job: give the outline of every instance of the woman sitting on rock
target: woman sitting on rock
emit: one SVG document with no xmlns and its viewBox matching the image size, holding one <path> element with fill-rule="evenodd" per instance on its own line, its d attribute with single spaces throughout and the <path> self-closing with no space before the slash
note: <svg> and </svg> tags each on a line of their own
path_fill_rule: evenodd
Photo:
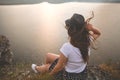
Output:
<svg viewBox="0 0 120 80">
<path fill-rule="evenodd" d="M 88 20 L 86 22 L 82 15 L 78 14 L 75 13 L 71 18 L 66 20 L 65 22 L 66 26 L 65 27 L 69 36 L 69 41 L 63 44 L 64 45 L 60 48 L 60 52 L 61 52 L 59 55 L 50 53 L 47 54 L 46 59 L 46 63 L 44 65 L 38 66 L 34 64 L 32 64 L 32 68 L 36 73 L 41 72 L 39 73 L 49 72 L 50 75 L 55 75 L 59 73 L 60 71 L 64 69 L 64 76 L 63 74 L 64 80 L 85 80 L 86 76 L 84 73 L 85 73 L 88 60 L 89 60 L 90 51 L 91 35 L 93 39 L 96 40 L 100 35 L 101 34 L 98 28 L 92 26 L 92 24 L 90 24 Z"/>
</svg>

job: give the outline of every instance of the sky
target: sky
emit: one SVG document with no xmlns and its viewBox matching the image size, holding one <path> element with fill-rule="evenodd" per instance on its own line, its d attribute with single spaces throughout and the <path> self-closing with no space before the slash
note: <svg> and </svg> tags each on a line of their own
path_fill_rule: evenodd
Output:
<svg viewBox="0 0 120 80">
<path fill-rule="evenodd" d="M 120 1 L 120 0 L 0 0 L 0 4 L 3 5 L 7 5 L 20 4 L 33 4 L 43 2 L 55 3 L 59 3 L 70 2 L 74 2 L 72 1 L 77 2 L 95 2 L 106 3 L 104 2 L 111 3 L 119 3 Z"/>
<path fill-rule="evenodd" d="M 64 21 L 69 18 L 75 13 L 79 13 L 83 15 L 84 15 L 85 19 L 86 19 L 91 16 L 91 11 L 94 11 L 95 16 L 93 20 L 91 22 L 92 24 L 100 29 L 102 33 L 101 37 L 98 39 L 97 44 L 98 50 L 92 50 L 91 60 L 96 63 L 97 62 L 102 62 L 106 60 L 112 59 L 113 60 L 120 60 L 119 56 L 120 56 L 119 51 L 120 53 L 120 42 L 119 44 L 120 38 L 119 39 L 120 31 L 120 15 L 119 17 L 120 11 L 119 12 L 120 6 L 120 4 L 116 3 L 86 3 L 72 2 L 57 4 L 52 4 L 47 2 L 43 2 L 43 3 L 19 5 L 0 5 L 0 34 L 7 36 L 10 41 L 11 47 L 14 54 L 16 58 L 21 60 L 25 59 L 32 60 L 38 59 L 36 60 L 42 59 L 43 61 L 43 57 L 46 53 L 50 52 L 58 54 L 59 50 L 63 43 L 64 43 L 69 40 L 66 31 L 64 27 Z"/>
</svg>

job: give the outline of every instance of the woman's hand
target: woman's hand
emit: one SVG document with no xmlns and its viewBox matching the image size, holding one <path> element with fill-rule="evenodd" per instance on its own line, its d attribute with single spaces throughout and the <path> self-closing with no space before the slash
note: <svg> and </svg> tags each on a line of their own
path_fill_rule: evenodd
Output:
<svg viewBox="0 0 120 80">
<path fill-rule="evenodd" d="M 97 28 L 92 26 L 92 24 L 88 23 L 86 27 L 92 37 L 96 40 L 101 34 L 100 30 Z"/>
</svg>

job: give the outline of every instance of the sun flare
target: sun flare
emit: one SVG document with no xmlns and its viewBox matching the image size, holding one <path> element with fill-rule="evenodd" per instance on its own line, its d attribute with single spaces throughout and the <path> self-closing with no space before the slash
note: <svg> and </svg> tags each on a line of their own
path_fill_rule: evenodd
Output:
<svg viewBox="0 0 120 80">
<path fill-rule="evenodd" d="M 56 21 L 57 17 L 57 13 L 56 9 L 53 4 L 51 4 L 47 2 L 43 2 L 42 4 L 41 2 L 41 6 L 42 10 L 41 8 L 42 12 L 41 10 L 42 14 L 42 22 L 43 20 L 42 25 L 42 29 L 40 34 L 44 37 L 42 38 L 44 42 L 45 41 L 46 41 L 46 45 L 49 45 L 47 43 L 55 44 L 51 42 L 54 41 L 57 33 L 57 22 Z"/>
</svg>

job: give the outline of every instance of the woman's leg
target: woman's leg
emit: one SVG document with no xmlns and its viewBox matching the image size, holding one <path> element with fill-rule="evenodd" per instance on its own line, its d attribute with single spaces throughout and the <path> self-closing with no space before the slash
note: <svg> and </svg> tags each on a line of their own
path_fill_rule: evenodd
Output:
<svg viewBox="0 0 120 80">
<path fill-rule="evenodd" d="M 35 67 L 38 72 L 43 73 L 50 71 L 49 70 L 50 64 L 43 64 L 45 65 L 37 66 Z"/>
<path fill-rule="evenodd" d="M 59 55 L 51 53 L 47 53 L 45 61 L 45 64 L 40 66 L 37 66 L 35 67 L 38 72 L 43 73 L 50 71 L 49 70 L 49 68 L 54 61 L 58 58 L 59 58 Z"/>
<path fill-rule="evenodd" d="M 50 64 L 54 62 L 58 57 L 59 59 L 59 55 L 51 53 L 47 53 L 45 61 L 46 64 Z"/>
</svg>

